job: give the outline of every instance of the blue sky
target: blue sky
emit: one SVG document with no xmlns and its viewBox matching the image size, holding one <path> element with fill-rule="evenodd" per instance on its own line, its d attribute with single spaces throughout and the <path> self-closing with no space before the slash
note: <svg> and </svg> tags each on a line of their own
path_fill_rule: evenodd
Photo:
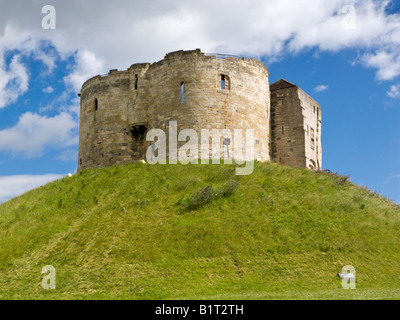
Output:
<svg viewBox="0 0 400 320">
<path fill-rule="evenodd" d="M 0 113 L 0 202 L 47 182 L 75 172 L 77 167 L 79 112 L 79 100 L 77 95 L 83 82 L 94 75 L 107 73 L 109 69 L 126 69 L 133 63 L 159 61 L 167 52 L 200 48 L 205 52 L 218 52 L 258 58 L 264 62 L 270 71 L 270 83 L 284 78 L 298 85 L 321 104 L 323 120 L 323 168 L 350 176 L 355 183 L 366 186 L 400 203 L 400 5 L 397 1 L 292 0 L 270 1 L 263 0 L 243 1 L 228 0 L 204 1 L 185 0 L 119 1 L 26 1 L 0 0 Z M 56 30 L 42 29 L 42 7 L 49 4 L 56 8 Z"/>
<path fill-rule="evenodd" d="M 388 83 L 377 81 L 374 71 L 352 63 L 357 57 L 357 52 L 347 50 L 343 52 L 332 54 L 320 54 L 318 58 L 313 57 L 313 52 L 307 52 L 294 57 L 288 57 L 281 62 L 272 64 L 269 69 L 271 74 L 270 80 L 275 81 L 281 77 L 290 79 L 290 81 L 297 84 L 321 104 L 322 112 L 322 132 L 323 168 L 343 174 L 350 175 L 351 180 L 357 184 L 367 186 L 400 203 L 400 100 L 391 98 L 388 94 Z M 319 92 L 317 87 L 323 85 L 325 89 Z"/>
</svg>

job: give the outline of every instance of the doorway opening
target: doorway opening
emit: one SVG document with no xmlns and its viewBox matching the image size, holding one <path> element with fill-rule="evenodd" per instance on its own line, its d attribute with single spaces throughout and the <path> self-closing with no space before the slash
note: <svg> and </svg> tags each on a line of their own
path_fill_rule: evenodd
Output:
<svg viewBox="0 0 400 320">
<path fill-rule="evenodd" d="M 145 151 L 146 136 L 148 129 L 148 124 L 146 123 L 140 123 L 136 124 L 130 125 L 130 130 L 132 137 L 132 151 L 134 160 L 142 160 L 145 158 L 145 154 L 146 150 Z"/>
</svg>

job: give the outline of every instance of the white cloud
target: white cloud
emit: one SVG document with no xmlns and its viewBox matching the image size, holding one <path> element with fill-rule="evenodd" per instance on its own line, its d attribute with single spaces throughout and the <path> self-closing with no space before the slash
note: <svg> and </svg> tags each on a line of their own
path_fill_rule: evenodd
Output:
<svg viewBox="0 0 400 320">
<path fill-rule="evenodd" d="M 400 98 L 400 85 L 393 85 L 390 87 L 390 91 L 387 92 L 387 94 L 390 98 L 397 99 L 395 98 Z"/>
<path fill-rule="evenodd" d="M 103 62 L 97 58 L 95 54 L 89 51 L 85 50 L 79 50 L 75 57 L 76 63 L 74 69 L 75 70 L 64 79 L 67 84 L 76 92 L 80 92 L 83 83 L 87 80 L 94 75 L 101 73 L 104 69 Z"/>
<path fill-rule="evenodd" d="M 322 85 L 322 84 L 317 86 L 313 89 L 317 92 L 322 92 L 328 90 L 329 86 L 328 88 L 328 85 Z"/>
<path fill-rule="evenodd" d="M 56 110 L 58 110 L 58 112 L 64 112 L 69 114 L 73 116 L 78 122 L 78 120 L 80 116 L 80 100 L 77 95 L 72 98 L 71 97 L 69 93 L 65 91 L 63 91 L 61 95 L 58 96 L 51 101 L 45 106 L 39 108 L 39 113 L 45 113 L 49 111 Z M 47 90 L 46 88 L 43 90 Z"/>
<path fill-rule="evenodd" d="M 395 52 L 386 50 L 382 50 L 373 54 L 369 54 L 362 56 L 361 60 L 366 66 L 376 68 L 378 69 L 377 76 L 378 80 L 391 80 L 400 75 L 400 51 Z M 400 45 L 395 49 L 400 50 Z"/>
<path fill-rule="evenodd" d="M 3 108 L 9 104 L 16 101 L 19 96 L 24 93 L 28 90 L 28 74 L 26 69 L 20 61 L 20 55 L 16 55 L 12 58 L 8 71 L 4 66 L 4 61 L 3 57 L 0 57 L 0 109 Z"/>
<path fill-rule="evenodd" d="M 77 161 L 78 157 L 78 150 L 76 149 L 69 149 L 64 151 L 58 156 L 57 160 L 58 159 L 62 161 L 68 162 Z"/>
<path fill-rule="evenodd" d="M 394 174 L 390 176 L 385 180 L 385 184 L 393 183 L 391 182 L 394 180 L 400 179 L 400 174 Z"/>
<path fill-rule="evenodd" d="M 0 30 L 6 30 L 4 39 L 0 38 L 0 47 L 14 48 L 19 47 L 31 52 L 41 52 L 35 42 L 43 39 L 52 41 L 61 57 L 76 55 L 76 67 L 66 79 L 75 91 L 79 90 L 80 85 L 87 78 L 114 68 L 125 69 L 135 62 L 153 62 L 161 59 L 165 53 L 176 50 L 201 48 L 206 52 L 219 52 L 275 59 L 287 52 L 297 52 L 310 48 L 317 48 L 319 52 L 355 48 L 361 50 L 361 62 L 366 66 L 376 68 L 380 79 L 390 79 L 400 74 L 398 54 L 400 42 L 400 16 L 386 13 L 385 8 L 391 5 L 390 1 L 366 0 L 353 0 L 350 7 L 348 0 L 255 0 L 251 1 L 235 0 L 190 0 L 110 1 L 100 0 L 95 2 L 74 0 L 56 3 L 57 17 L 57 31 L 42 30 L 39 26 L 42 16 L 39 14 L 44 1 L 19 0 L 17 5 L 9 3 L 7 10 L 0 11 Z M 53 60 L 51 55 L 43 59 L 51 70 Z M 37 53 L 37 57 L 44 55 Z"/>
<path fill-rule="evenodd" d="M 33 53 L 33 57 L 37 60 L 39 60 L 47 67 L 48 71 L 48 73 L 51 73 L 54 69 L 56 66 L 56 62 L 55 62 L 57 58 L 54 54 L 50 53 L 46 53 L 39 49 L 36 49 Z"/>
<path fill-rule="evenodd" d="M 5 10 L 0 11 L 0 62 L 3 53 L 15 49 L 20 51 L 20 55 L 29 55 L 45 64 L 50 72 L 54 69 L 56 57 L 75 57 L 75 64 L 64 80 L 71 90 L 79 92 L 82 83 L 89 78 L 115 68 L 125 69 L 134 63 L 161 60 L 165 53 L 176 50 L 201 48 L 204 52 L 222 52 L 259 58 L 264 57 L 271 62 L 279 59 L 286 53 L 296 53 L 303 50 L 316 49 L 319 53 L 351 48 L 360 51 L 359 63 L 377 70 L 377 80 L 392 80 L 400 74 L 400 14 L 388 14 L 387 9 L 393 1 L 383 0 L 290 0 L 255 0 L 251 1 L 235 0 L 175 0 L 121 1 L 113 2 L 104 0 L 92 1 L 73 0 L 54 4 L 57 14 L 57 30 L 44 30 L 40 28 L 42 6 L 46 4 L 44 0 L 21 0 L 16 3 L 3 0 Z M 26 91 L 29 84 L 26 69 L 16 57 L 13 69 L 7 70 L 3 62 L 0 66 L 0 108 L 13 102 Z M 47 41 L 56 47 L 56 53 L 43 50 L 43 44 Z"/>
<path fill-rule="evenodd" d="M 20 195 L 32 189 L 36 188 L 45 184 L 52 181 L 62 178 L 64 176 L 57 174 L 49 174 L 45 175 L 28 175 L 6 176 L 0 176 L 0 204 L 12 198 Z"/>
<path fill-rule="evenodd" d="M 56 52 L 51 51 L 45 52 L 43 47 L 45 43 L 40 37 L 35 36 L 29 28 L 25 28 L 18 23 L 10 24 L 11 23 L 4 24 L 0 23 L 0 30 L 4 30 L 4 34 L 0 36 L 0 108 L 3 108 L 15 101 L 29 89 L 29 77 L 26 64 L 25 66 L 21 61 L 23 57 L 31 56 L 34 59 L 42 62 L 47 68 L 47 72 L 52 72 L 55 67 Z M 5 60 L 5 54 L 14 50 L 14 55 L 8 65 Z M 1 21 L 1 13 L 0 15 L 0 21 L 9 22 L 12 18 L 11 16 Z"/>
<path fill-rule="evenodd" d="M 52 93 L 54 92 L 54 89 L 50 86 L 47 87 L 42 89 L 42 92 L 51 94 Z"/>
<path fill-rule="evenodd" d="M 41 155 L 45 147 L 62 148 L 78 144 L 77 129 L 78 125 L 70 114 L 63 112 L 53 117 L 48 117 L 42 116 L 28 112 L 22 115 L 16 125 L 8 129 L 0 130 L 0 151 L 9 151 L 21 153 L 28 157 L 35 157 Z"/>
</svg>

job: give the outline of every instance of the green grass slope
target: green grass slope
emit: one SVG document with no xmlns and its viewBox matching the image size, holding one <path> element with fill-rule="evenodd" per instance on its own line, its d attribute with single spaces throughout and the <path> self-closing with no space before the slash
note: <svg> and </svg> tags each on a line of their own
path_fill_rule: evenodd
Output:
<svg viewBox="0 0 400 320">
<path fill-rule="evenodd" d="M 81 172 L 73 177 L 54 182 L 0 205 L 0 299 L 367 299 L 400 299 L 400 210 L 399 206 L 365 189 L 356 186 L 342 177 L 326 173 L 294 169 L 271 163 L 257 163 L 253 175 L 237 177 L 233 165 L 164 165 L 152 166 L 138 163 L 130 165 Z M 356 267 L 357 290 L 343 290 L 340 279 L 336 275 L 346 264 Z M 56 268 L 56 290 L 44 290 L 41 285 L 42 277 L 41 270 L 47 264 Z"/>
</svg>

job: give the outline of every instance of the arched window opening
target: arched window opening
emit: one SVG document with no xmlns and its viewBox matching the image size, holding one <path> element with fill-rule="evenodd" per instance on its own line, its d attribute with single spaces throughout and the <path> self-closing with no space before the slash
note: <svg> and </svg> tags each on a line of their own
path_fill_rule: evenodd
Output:
<svg viewBox="0 0 400 320">
<path fill-rule="evenodd" d="M 223 90 L 229 90 L 230 88 L 230 80 L 228 76 L 226 75 L 221 74 L 220 83 L 220 89 Z"/>
<path fill-rule="evenodd" d="M 229 90 L 230 88 L 230 80 L 228 76 L 224 74 L 221 74 L 221 90 Z"/>
</svg>

